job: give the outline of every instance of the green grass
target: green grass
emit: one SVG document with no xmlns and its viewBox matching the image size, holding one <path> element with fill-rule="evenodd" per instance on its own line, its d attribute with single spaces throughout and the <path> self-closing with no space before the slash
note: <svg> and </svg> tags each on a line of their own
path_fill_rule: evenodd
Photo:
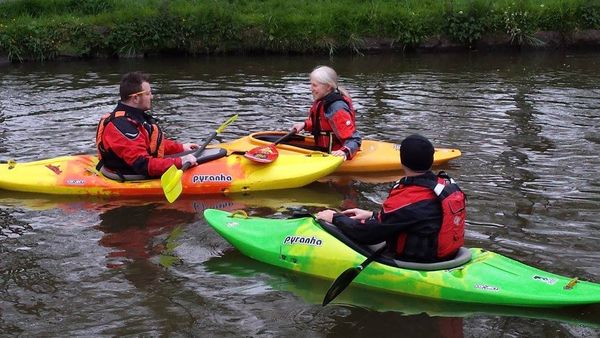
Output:
<svg viewBox="0 0 600 338">
<path fill-rule="evenodd" d="M 293 0 L 228 0 L 5 0 L 0 2 L 0 51 L 14 61 L 53 59 L 62 54 L 79 57 L 116 56 L 136 56 L 157 53 L 200 54 L 260 52 L 275 53 L 362 53 L 367 39 L 391 39 L 395 45 L 410 49 L 433 37 L 442 36 L 468 47 L 474 46 L 486 34 L 506 35 L 515 46 L 537 43 L 532 35 L 538 31 L 556 31 L 564 33 L 588 29 L 600 29 L 600 0 L 406 0 L 402 1 L 380 0 L 363 1 L 359 0 Z"/>
</svg>

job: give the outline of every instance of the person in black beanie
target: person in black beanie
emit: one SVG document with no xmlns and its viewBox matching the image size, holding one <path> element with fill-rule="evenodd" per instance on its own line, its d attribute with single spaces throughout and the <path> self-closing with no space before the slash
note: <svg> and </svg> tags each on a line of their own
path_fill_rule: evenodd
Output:
<svg viewBox="0 0 600 338">
<path fill-rule="evenodd" d="M 342 232 L 357 243 L 371 245 L 387 241 L 387 253 L 397 259 L 424 263 L 442 261 L 454 258 L 458 247 L 462 244 L 462 237 L 458 246 L 451 242 L 451 247 L 442 248 L 453 238 L 443 238 L 439 236 L 449 236 L 446 231 L 440 235 L 443 216 L 442 206 L 433 189 L 438 183 L 446 185 L 445 180 L 437 176 L 430 170 L 433 162 L 434 148 L 431 142 L 422 135 L 415 134 L 407 137 L 401 142 L 400 151 L 401 161 L 405 175 L 402 179 L 395 183 L 388 196 L 378 213 L 357 208 L 348 209 L 341 212 L 326 209 L 316 214 L 316 218 L 332 223 L 342 230 Z M 464 217 L 461 224 L 462 228 L 456 230 L 464 233 Z M 427 187 L 420 183 L 426 182 Z M 464 207 L 464 194 L 462 203 Z"/>
<path fill-rule="evenodd" d="M 407 176 L 411 176 L 418 173 L 423 173 L 429 170 L 433 164 L 434 154 L 434 148 L 431 142 L 426 138 L 418 134 L 413 134 L 403 140 L 400 147 L 400 159 L 404 169 Z M 407 168 L 409 172 L 406 172 Z"/>
</svg>

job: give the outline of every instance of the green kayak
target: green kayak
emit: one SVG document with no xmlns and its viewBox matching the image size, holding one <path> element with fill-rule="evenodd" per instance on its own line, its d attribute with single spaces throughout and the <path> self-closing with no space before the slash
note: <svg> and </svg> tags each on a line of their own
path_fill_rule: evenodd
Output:
<svg viewBox="0 0 600 338">
<path fill-rule="evenodd" d="M 550 273 L 524 264 L 496 253 L 477 248 L 463 248 L 453 261 L 430 264 L 403 262 L 384 257 L 373 262 L 354 280 L 354 284 L 386 291 L 448 301 L 530 307 L 557 307 L 600 303 L 600 284 L 583 281 Z M 256 260 L 283 268 L 323 278 L 333 280 L 348 268 L 362 263 L 372 252 L 371 248 L 362 247 L 354 243 L 333 226 L 324 222 L 320 224 L 310 217 L 286 219 L 272 219 L 246 216 L 243 212 L 233 213 L 208 208 L 204 213 L 205 219 L 217 232 L 242 253 Z"/>
</svg>

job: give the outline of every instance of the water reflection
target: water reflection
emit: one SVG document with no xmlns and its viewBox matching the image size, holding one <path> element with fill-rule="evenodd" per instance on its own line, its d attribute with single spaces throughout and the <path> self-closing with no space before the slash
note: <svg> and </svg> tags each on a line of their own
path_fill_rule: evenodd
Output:
<svg viewBox="0 0 600 338">
<path fill-rule="evenodd" d="M 359 330 L 364 333 L 378 331 L 391 333 L 396 332 L 398 327 L 403 327 L 403 334 L 407 334 L 404 330 L 411 322 L 419 319 L 428 322 L 425 318 L 436 319 L 422 326 L 432 329 L 432 335 L 450 333 L 454 337 L 462 337 L 463 318 L 474 318 L 483 314 L 505 317 L 518 317 L 553 320 L 574 324 L 583 324 L 600 328 L 600 305 L 579 306 L 559 309 L 542 309 L 446 302 L 403 295 L 392 294 L 352 285 L 341 293 L 332 304 L 321 309 L 330 316 L 341 317 L 344 324 L 337 328 L 341 332 L 346 332 L 344 326 L 348 325 L 356 330 L 355 323 L 361 323 Z M 274 267 L 251 259 L 234 250 L 227 250 L 219 257 L 212 257 L 204 264 L 210 272 L 231 276 L 243 279 L 258 275 L 261 283 L 266 283 L 270 292 L 289 292 L 301 298 L 306 302 L 320 307 L 324 296 L 332 282 Z M 394 320 L 364 320 L 360 317 L 376 316 L 376 318 L 383 318 L 375 313 L 385 313 Z M 435 328 L 447 328 L 446 324 L 454 328 L 448 332 L 442 330 L 438 332 Z M 409 337 L 418 337 L 418 330 L 413 334 L 408 334 Z"/>
<path fill-rule="evenodd" d="M 100 215 L 100 222 L 95 228 L 105 233 L 99 241 L 100 245 L 111 249 L 107 256 L 106 266 L 110 268 L 119 268 L 132 262 L 148 259 L 163 254 L 166 249 L 166 238 L 179 226 L 193 222 L 196 216 L 195 212 L 187 212 L 180 210 L 161 210 L 154 204 L 118 207 L 104 211 Z"/>
</svg>

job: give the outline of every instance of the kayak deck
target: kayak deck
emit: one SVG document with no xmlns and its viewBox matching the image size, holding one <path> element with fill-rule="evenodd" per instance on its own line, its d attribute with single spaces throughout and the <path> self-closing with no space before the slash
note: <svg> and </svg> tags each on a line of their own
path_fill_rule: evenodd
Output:
<svg viewBox="0 0 600 338">
<path fill-rule="evenodd" d="M 556 307 L 600 303 L 600 285 L 554 274 L 532 267 L 496 253 L 477 248 L 470 248 L 472 259 L 466 264 L 452 268 L 432 271 L 401 268 L 374 261 L 354 280 L 354 284 L 386 291 L 442 300 L 461 302 L 531 307 Z M 326 231 L 311 218 L 287 219 L 271 219 L 241 216 L 218 210 L 208 209 L 203 213 L 207 222 L 232 245 L 245 255 L 268 264 L 311 275 L 332 280 L 349 267 L 357 266 L 365 260 L 366 256 L 356 251 Z"/>
</svg>

